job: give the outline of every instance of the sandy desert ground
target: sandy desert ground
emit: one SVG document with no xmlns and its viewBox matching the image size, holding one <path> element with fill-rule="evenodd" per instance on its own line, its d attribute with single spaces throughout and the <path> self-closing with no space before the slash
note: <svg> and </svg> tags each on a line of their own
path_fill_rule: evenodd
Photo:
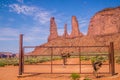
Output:
<svg viewBox="0 0 120 80">
<path fill-rule="evenodd" d="M 71 80 L 71 79 L 70 75 L 72 74 L 23 74 L 23 76 L 22 77 L 18 77 L 18 68 L 20 67 L 16 66 L 7 66 L 3 67 L 0 67 L 0 80 Z M 120 80 L 120 65 L 116 64 L 115 67 L 116 74 L 117 72 L 118 74 L 114 76 L 112 76 L 109 74 L 100 74 L 98 75 L 102 77 L 100 78 L 95 78 L 93 75 L 93 74 L 81 74 L 81 79 L 79 80 L 83 80 L 85 76 L 89 76 L 88 77 L 93 79 L 91 80 Z M 73 65 L 75 66 L 71 65 L 64 66 L 62 65 L 53 65 L 53 73 L 64 73 L 62 72 L 66 73 L 69 72 L 71 73 L 75 72 L 75 73 L 79 72 L 79 65 Z M 47 73 L 51 71 L 50 69 L 50 65 L 25 65 L 25 72 L 38 72 Z M 92 73 L 92 66 L 90 65 L 88 66 L 85 65 L 81 66 L 82 70 L 80 71 L 85 72 L 90 72 Z M 74 58 L 72 59 L 68 59 L 70 60 L 66 63 L 70 64 L 73 63 L 75 64 L 79 62 L 79 60 Z M 101 67 L 100 72 L 107 72 L 109 71 L 109 67 L 107 66 L 102 66 L 102 69 Z M 53 64 L 62 63 L 62 60 L 55 60 L 57 61 L 53 61 Z M 91 62 L 88 61 L 84 61 L 85 62 L 82 62 L 86 64 Z M 50 64 L 50 62 L 46 62 L 43 64 Z"/>
</svg>

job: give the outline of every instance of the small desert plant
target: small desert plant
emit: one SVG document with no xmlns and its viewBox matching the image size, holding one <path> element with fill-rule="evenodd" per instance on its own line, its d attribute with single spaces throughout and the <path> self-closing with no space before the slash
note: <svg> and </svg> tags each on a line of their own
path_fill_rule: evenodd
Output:
<svg viewBox="0 0 120 80">
<path fill-rule="evenodd" d="M 4 67 L 5 65 L 5 63 L 1 61 L 0 62 L 0 67 Z"/>
<path fill-rule="evenodd" d="M 50 59 L 45 57 L 41 58 L 39 61 L 40 63 L 50 61 Z"/>
<path fill-rule="evenodd" d="M 17 66 L 19 65 L 19 62 L 16 61 L 15 63 L 14 61 L 12 65 Z"/>
<path fill-rule="evenodd" d="M 93 63 L 97 61 L 105 62 L 107 59 L 106 57 L 100 56 L 96 56 L 91 58 L 91 62 Z"/>
<path fill-rule="evenodd" d="M 86 56 L 81 56 L 80 59 L 81 60 L 89 61 L 87 60 L 91 59 L 87 56 L 86 58 Z"/>
<path fill-rule="evenodd" d="M 80 75 L 76 73 L 72 73 L 71 76 L 72 80 L 79 80 L 80 76 Z"/>
<path fill-rule="evenodd" d="M 53 60 L 60 60 L 62 58 L 60 57 L 55 56 L 54 58 L 53 56 Z"/>
<path fill-rule="evenodd" d="M 118 58 L 117 56 L 116 63 L 120 64 L 120 55 Z"/>
<path fill-rule="evenodd" d="M 32 58 L 28 60 L 29 64 L 36 64 L 37 62 L 38 61 L 34 58 Z"/>
<path fill-rule="evenodd" d="M 86 77 L 82 80 L 93 80 L 88 77 L 88 76 L 84 76 Z"/>
</svg>

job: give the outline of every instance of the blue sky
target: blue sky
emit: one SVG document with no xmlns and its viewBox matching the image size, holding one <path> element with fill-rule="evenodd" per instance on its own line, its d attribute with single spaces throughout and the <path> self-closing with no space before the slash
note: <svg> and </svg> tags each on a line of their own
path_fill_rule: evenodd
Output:
<svg viewBox="0 0 120 80">
<path fill-rule="evenodd" d="M 24 34 L 24 45 L 30 45 L 34 46 L 42 44 L 46 42 L 49 35 L 49 28 L 50 28 L 49 24 L 50 17 L 54 16 L 57 24 L 58 30 L 59 35 L 62 35 L 64 30 L 63 31 L 65 22 L 68 26 L 67 26 L 69 34 L 71 31 L 71 18 L 73 15 L 76 16 L 79 22 L 79 27 L 81 32 L 85 34 L 87 33 L 87 31 L 90 19 L 95 13 L 105 8 L 111 7 L 115 7 L 120 6 L 120 0 L 0 0 L 0 52 L 10 52 L 17 53 L 19 48 L 19 34 Z"/>
</svg>

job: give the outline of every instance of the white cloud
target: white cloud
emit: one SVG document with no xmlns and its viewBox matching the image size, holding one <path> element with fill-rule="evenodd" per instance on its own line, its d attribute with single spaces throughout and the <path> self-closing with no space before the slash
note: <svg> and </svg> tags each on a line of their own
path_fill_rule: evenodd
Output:
<svg viewBox="0 0 120 80">
<path fill-rule="evenodd" d="M 87 31 L 83 31 L 81 32 L 85 35 L 87 35 Z"/>
<path fill-rule="evenodd" d="M 22 14 L 32 16 L 34 20 L 35 19 L 37 22 L 38 20 L 41 24 L 45 24 L 49 22 L 49 18 L 51 17 L 51 12 L 46 10 L 42 8 L 40 8 L 33 6 L 22 5 L 16 4 L 11 4 L 10 6 L 9 4 L 10 10 L 10 11 L 15 12 L 18 14 Z"/>
<path fill-rule="evenodd" d="M 30 43 L 38 41 L 39 42 L 43 43 L 47 40 L 48 34 L 49 34 L 47 29 L 43 29 L 40 27 L 38 27 L 34 26 L 36 27 L 26 28 L 16 28 L 18 29 L 10 28 L 6 27 L 8 28 L 0 28 L 0 41 L 7 40 L 5 41 L 14 40 L 19 40 L 19 35 L 20 33 L 24 34 L 24 41 L 27 42 L 32 42 Z"/>
<path fill-rule="evenodd" d="M 59 35 L 63 35 L 64 31 L 64 27 L 63 29 L 58 29 L 58 33 Z"/>
<path fill-rule="evenodd" d="M 44 24 L 46 23 L 49 22 L 50 16 L 51 16 L 49 12 L 45 11 L 38 13 L 35 15 L 35 19 L 38 20 L 40 21 L 38 22 L 42 22 L 40 23 Z"/>
<path fill-rule="evenodd" d="M 78 19 L 80 31 L 84 34 L 86 35 L 87 33 L 89 22 L 89 18 L 80 18 Z"/>
<path fill-rule="evenodd" d="M 19 39 L 14 38 L 2 37 L 0 37 L 0 41 L 4 41 L 13 40 L 17 40 Z"/>
<path fill-rule="evenodd" d="M 81 28 L 88 27 L 89 20 L 85 18 L 81 18 L 78 20 L 79 24 L 79 25 Z"/>
<path fill-rule="evenodd" d="M 32 15 L 37 11 L 37 8 L 32 6 L 33 7 L 29 6 L 16 4 L 12 4 L 8 6 L 11 8 L 10 11 L 17 12 L 17 14 Z"/>
<path fill-rule="evenodd" d="M 23 3 L 25 1 L 23 0 L 16 0 L 20 3 Z"/>
<path fill-rule="evenodd" d="M 10 28 L 6 27 L 8 28 L 0 28 L 0 36 L 9 36 L 14 37 L 18 35 L 19 33 L 20 32 L 16 29 Z"/>
<path fill-rule="evenodd" d="M 24 38 L 25 42 L 33 42 L 37 41 L 40 42 L 44 42 L 42 43 L 46 42 L 47 39 L 49 34 L 47 29 L 45 28 L 46 29 L 42 29 L 42 27 L 36 27 L 36 26 L 29 29 L 25 29 L 28 31 L 24 32 L 25 36 Z"/>
</svg>

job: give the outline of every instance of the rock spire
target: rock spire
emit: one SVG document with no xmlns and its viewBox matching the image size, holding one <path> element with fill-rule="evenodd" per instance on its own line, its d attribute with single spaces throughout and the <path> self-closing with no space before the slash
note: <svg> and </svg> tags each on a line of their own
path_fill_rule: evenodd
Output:
<svg viewBox="0 0 120 80">
<path fill-rule="evenodd" d="M 48 41 L 52 40 L 58 37 L 57 27 L 54 17 L 51 17 L 50 22 L 50 34 L 48 38 Z"/>
<path fill-rule="evenodd" d="M 72 38 L 78 37 L 84 35 L 80 33 L 79 26 L 76 16 L 72 16 L 72 21 L 71 19 L 72 27 L 72 31 L 70 35 L 71 39 Z"/>
<path fill-rule="evenodd" d="M 67 24 L 65 24 L 64 27 L 64 32 L 63 36 L 64 38 L 68 38 L 69 36 L 67 30 Z"/>
<path fill-rule="evenodd" d="M 72 16 L 72 21 L 71 19 L 72 27 L 72 31 L 70 35 L 68 34 L 67 29 L 67 24 L 65 24 L 64 28 L 64 32 L 62 36 L 59 36 L 57 31 L 57 27 L 54 17 L 51 17 L 50 22 L 50 34 L 48 38 L 48 42 L 49 41 L 53 40 L 57 38 L 63 38 L 61 37 L 66 38 L 74 38 L 83 36 L 84 35 L 80 32 L 79 27 L 79 26 L 76 16 Z"/>
</svg>

